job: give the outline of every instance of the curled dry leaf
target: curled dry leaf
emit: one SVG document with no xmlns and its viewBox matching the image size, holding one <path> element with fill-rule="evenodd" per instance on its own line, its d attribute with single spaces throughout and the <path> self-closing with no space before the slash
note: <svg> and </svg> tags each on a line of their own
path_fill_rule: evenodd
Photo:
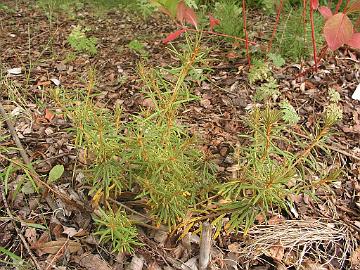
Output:
<svg viewBox="0 0 360 270">
<path fill-rule="evenodd" d="M 11 75 L 19 75 L 23 72 L 22 71 L 21 67 L 17 68 L 12 68 L 7 70 L 8 74 Z"/>
</svg>

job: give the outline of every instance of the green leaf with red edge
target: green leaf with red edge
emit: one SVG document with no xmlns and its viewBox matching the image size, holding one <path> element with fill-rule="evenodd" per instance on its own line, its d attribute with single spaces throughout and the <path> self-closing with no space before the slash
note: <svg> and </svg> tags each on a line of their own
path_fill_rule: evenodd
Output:
<svg viewBox="0 0 360 270">
<path fill-rule="evenodd" d="M 318 9 L 318 10 L 320 13 L 325 19 L 326 20 L 333 16 L 332 12 L 330 8 L 326 6 L 320 6 Z"/>
<path fill-rule="evenodd" d="M 152 3 L 158 7 L 160 11 L 174 18 L 176 17 L 177 7 L 179 0 L 151 0 Z"/>
<path fill-rule="evenodd" d="M 213 28 L 221 23 L 220 22 L 220 21 L 212 16 L 213 15 L 209 14 L 209 20 L 210 26 L 210 30 L 213 31 Z"/>
<path fill-rule="evenodd" d="M 360 10 L 360 0 L 358 0 L 350 4 L 349 8 L 344 12 L 348 14 L 350 13 L 359 12 Z"/>
<path fill-rule="evenodd" d="M 351 47 L 355 48 L 360 49 L 360 33 L 354 33 L 350 40 L 345 44 L 349 45 Z"/>
<path fill-rule="evenodd" d="M 194 10 L 187 6 L 183 0 L 182 0 L 178 3 L 177 7 L 177 11 L 176 16 L 178 20 L 182 23 L 188 23 L 192 25 L 193 25 L 196 29 L 198 24 L 196 15 L 194 11 Z"/>
<path fill-rule="evenodd" d="M 315 10 L 318 9 L 319 5 L 319 0 L 310 0 L 311 2 L 310 1 L 311 7 L 314 11 Z"/>
<path fill-rule="evenodd" d="M 334 51 L 342 46 L 350 40 L 353 35 L 354 29 L 353 31 L 353 26 L 350 20 L 346 14 L 339 12 L 328 19 L 325 24 L 324 29 L 324 33 L 325 39 L 329 48 Z"/>
<path fill-rule="evenodd" d="M 183 29 L 180 29 L 176 31 L 171 33 L 162 41 L 164 43 L 162 44 L 167 44 L 167 43 L 172 41 L 176 39 L 183 33 L 187 31 L 187 29 L 185 28 L 181 28 Z"/>
</svg>

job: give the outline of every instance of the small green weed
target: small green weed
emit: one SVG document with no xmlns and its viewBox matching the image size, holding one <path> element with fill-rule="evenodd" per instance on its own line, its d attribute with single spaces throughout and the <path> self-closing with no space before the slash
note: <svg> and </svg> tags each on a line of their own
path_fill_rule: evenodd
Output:
<svg viewBox="0 0 360 270">
<path fill-rule="evenodd" d="M 146 59 L 148 58 L 149 54 L 144 45 L 144 44 L 136 39 L 133 39 L 128 45 L 129 49 L 130 49 L 142 57 Z"/>
<path fill-rule="evenodd" d="M 215 27 L 216 31 L 229 35 L 236 36 L 243 36 L 243 29 L 242 10 L 241 6 L 237 0 L 222 0 L 215 3 L 214 13 L 214 17 L 220 21 L 219 25 Z"/>
<path fill-rule="evenodd" d="M 249 72 L 248 77 L 250 84 L 254 84 L 256 82 L 260 81 L 265 81 L 269 79 L 270 76 L 271 78 L 271 71 L 269 65 L 264 61 L 259 59 L 253 58 L 251 67 Z"/>
<path fill-rule="evenodd" d="M 119 210 L 115 213 L 111 210 L 107 212 L 100 208 L 98 211 L 99 216 L 94 218 L 94 219 L 97 230 L 94 234 L 100 237 L 100 243 L 111 243 L 112 248 L 113 252 L 126 252 L 133 253 L 133 247 L 141 244 L 136 240 L 137 236 L 137 229 L 132 225 L 125 212 Z"/>
<path fill-rule="evenodd" d="M 73 28 L 68 38 L 68 42 L 73 49 L 77 52 L 87 53 L 91 55 L 95 55 L 97 52 L 96 43 L 97 45 L 97 39 L 94 37 L 88 37 L 86 36 L 86 32 L 90 30 L 86 28 L 82 28 L 81 26 L 75 26 L 77 27 Z"/>
<path fill-rule="evenodd" d="M 16 11 L 7 5 L 3 3 L 0 3 L 0 10 L 2 10 L 6 12 L 12 13 Z"/>
<path fill-rule="evenodd" d="M 71 18 L 76 18 L 76 11 L 80 10 L 84 7 L 84 3 L 82 1 L 74 0 L 37 0 L 36 3 L 39 8 L 43 10 L 50 20 L 54 17 L 61 13 L 65 14 Z"/>
<path fill-rule="evenodd" d="M 248 0 L 246 1 L 249 8 L 254 8 L 261 9 L 267 13 L 274 13 L 275 9 L 275 0 Z"/>
</svg>

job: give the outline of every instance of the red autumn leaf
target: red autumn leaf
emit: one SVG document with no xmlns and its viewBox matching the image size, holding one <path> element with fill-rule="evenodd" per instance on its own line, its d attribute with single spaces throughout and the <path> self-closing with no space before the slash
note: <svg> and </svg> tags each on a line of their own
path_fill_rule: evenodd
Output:
<svg viewBox="0 0 360 270">
<path fill-rule="evenodd" d="M 167 43 L 172 41 L 176 39 L 183 33 L 187 31 L 187 29 L 185 28 L 181 28 L 183 29 L 180 29 L 176 31 L 171 33 L 162 41 L 164 43 L 162 44 L 167 44 Z"/>
<path fill-rule="evenodd" d="M 347 42 L 345 43 L 351 47 L 355 48 L 360 49 L 360 33 L 354 33 L 350 40 Z"/>
<path fill-rule="evenodd" d="M 311 0 L 311 7 L 314 11 L 315 10 L 319 7 L 319 1 L 317 0 Z"/>
<path fill-rule="evenodd" d="M 197 18 L 195 13 L 191 8 L 187 7 L 184 1 L 182 0 L 178 3 L 177 8 L 177 14 L 176 16 L 178 20 L 182 23 L 188 23 L 192 25 L 193 25 L 196 29 L 198 24 L 197 22 Z"/>
<path fill-rule="evenodd" d="M 339 48 L 349 41 L 353 35 L 353 26 L 350 20 L 347 15 L 341 12 L 339 12 L 328 19 L 325 24 L 324 29 L 324 36 L 329 48 L 334 51 L 335 50 Z"/>
<path fill-rule="evenodd" d="M 333 16 L 332 12 L 330 8 L 325 6 L 320 6 L 318 9 L 320 13 L 325 19 L 326 20 Z"/>
<path fill-rule="evenodd" d="M 357 1 L 352 3 L 346 11 L 347 14 L 355 12 L 359 12 L 360 10 L 360 2 L 359 0 Z"/>
<path fill-rule="evenodd" d="M 213 15 L 209 14 L 209 20 L 210 26 L 210 30 L 213 31 L 213 28 L 221 23 L 220 22 L 220 21 L 212 16 Z"/>
</svg>

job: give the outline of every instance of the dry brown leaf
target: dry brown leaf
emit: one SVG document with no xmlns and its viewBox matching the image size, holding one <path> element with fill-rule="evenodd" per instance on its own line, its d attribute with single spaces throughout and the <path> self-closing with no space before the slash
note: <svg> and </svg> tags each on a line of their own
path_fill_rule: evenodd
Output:
<svg viewBox="0 0 360 270">
<path fill-rule="evenodd" d="M 145 261 L 143 256 L 139 256 L 139 257 L 135 255 L 132 259 L 130 265 L 125 269 L 130 270 L 141 270 L 143 269 L 144 261 Z"/>
<path fill-rule="evenodd" d="M 64 249 L 70 253 L 74 253 L 80 250 L 81 246 L 80 242 L 62 238 L 64 239 L 59 239 L 55 241 L 51 241 L 43 243 L 36 243 L 36 245 L 33 245 L 33 248 L 43 253 L 50 254 L 56 254 L 60 249 Z"/>
<path fill-rule="evenodd" d="M 147 268 L 147 270 L 161 270 L 161 267 L 155 262 L 157 261 L 152 261 L 154 262 L 151 262 Z"/>
<path fill-rule="evenodd" d="M 69 236 L 70 237 L 80 237 L 84 236 L 88 234 L 88 232 L 81 228 L 78 230 L 75 229 L 75 228 L 63 226 L 63 229 L 64 227 L 63 233 Z"/>
<path fill-rule="evenodd" d="M 37 236 L 36 229 L 34 228 L 27 228 L 25 232 L 25 236 L 29 244 L 31 245 L 36 242 L 37 238 Z"/>
<path fill-rule="evenodd" d="M 351 254 L 350 258 L 351 266 L 354 267 L 359 267 L 360 265 L 360 247 L 359 247 Z"/>
<path fill-rule="evenodd" d="M 279 241 L 270 248 L 269 252 L 269 256 L 275 260 L 279 262 L 281 262 L 284 256 L 285 250 L 285 249 L 281 243 L 280 241 Z"/>
<path fill-rule="evenodd" d="M 316 262 L 309 260 L 308 260 L 304 262 L 303 267 L 304 270 L 328 270 L 328 268 Z"/>
<path fill-rule="evenodd" d="M 240 244 L 238 243 L 232 243 L 228 245 L 228 250 L 233 253 L 238 253 L 240 249 Z"/>
<path fill-rule="evenodd" d="M 79 260 L 79 265 L 87 269 L 88 270 L 112 270 L 113 268 L 109 266 L 107 262 L 102 259 L 99 255 L 89 254 L 90 253 L 86 253 L 82 254 Z"/>
</svg>

